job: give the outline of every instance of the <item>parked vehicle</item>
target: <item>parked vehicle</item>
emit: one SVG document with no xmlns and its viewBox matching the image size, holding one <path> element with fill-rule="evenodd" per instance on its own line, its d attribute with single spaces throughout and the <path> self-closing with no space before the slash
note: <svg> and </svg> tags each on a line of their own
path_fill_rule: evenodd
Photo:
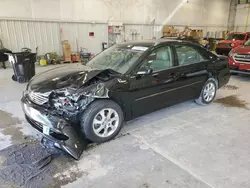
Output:
<svg viewBox="0 0 250 188">
<path fill-rule="evenodd" d="M 240 46 L 231 50 L 229 54 L 229 66 L 232 73 L 250 74 L 250 40 L 247 41 L 247 42 Z"/>
<path fill-rule="evenodd" d="M 230 33 L 227 37 L 226 40 L 221 40 L 216 46 L 216 53 L 222 55 L 228 55 L 229 51 L 230 53 L 231 49 L 233 49 L 243 44 L 248 40 L 250 36 L 250 32 L 232 32 L 234 33 Z"/>
<path fill-rule="evenodd" d="M 25 115 L 29 123 L 42 133 L 44 137 L 53 141 L 56 146 L 71 154 L 74 158 L 78 159 L 83 149 L 82 138 L 79 134 L 81 132 L 85 137 L 93 142 L 100 143 L 108 141 L 112 139 L 118 134 L 122 127 L 123 121 L 127 121 L 151 112 L 185 101 L 194 99 L 198 103 L 204 105 L 210 104 L 215 97 L 217 89 L 228 83 L 230 76 L 230 72 L 228 66 L 228 57 L 224 56 L 218 56 L 208 51 L 199 45 L 190 42 L 178 40 L 166 40 L 162 39 L 154 41 L 130 42 L 117 44 L 107 49 L 89 61 L 86 66 L 71 68 L 66 66 L 48 71 L 34 77 L 27 86 L 22 98 L 22 104 Z"/>
</svg>

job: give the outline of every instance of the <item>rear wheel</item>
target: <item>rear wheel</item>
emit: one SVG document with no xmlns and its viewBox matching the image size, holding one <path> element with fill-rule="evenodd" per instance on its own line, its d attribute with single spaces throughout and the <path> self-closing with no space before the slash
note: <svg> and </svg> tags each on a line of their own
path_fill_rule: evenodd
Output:
<svg viewBox="0 0 250 188">
<path fill-rule="evenodd" d="M 211 103 L 214 99 L 216 95 L 217 85 L 216 80 L 213 78 L 208 79 L 207 81 L 204 85 L 199 98 L 195 100 L 195 102 L 201 105 L 207 105 Z"/>
<path fill-rule="evenodd" d="M 81 118 L 81 128 L 86 138 L 96 143 L 100 143 L 108 141 L 112 139 L 118 134 L 122 127 L 123 119 L 123 112 L 119 105 L 114 102 L 110 100 L 97 100 L 92 103 L 85 111 Z"/>
</svg>

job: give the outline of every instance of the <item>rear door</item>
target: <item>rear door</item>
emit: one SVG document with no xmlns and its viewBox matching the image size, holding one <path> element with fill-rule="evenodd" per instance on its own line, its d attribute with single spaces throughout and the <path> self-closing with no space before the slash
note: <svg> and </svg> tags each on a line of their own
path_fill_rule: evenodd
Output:
<svg viewBox="0 0 250 188">
<path fill-rule="evenodd" d="M 209 77 L 208 66 L 211 61 L 206 57 L 204 56 L 197 46 L 194 46 L 188 43 L 177 43 L 175 44 L 174 45 L 174 49 L 178 62 L 178 71 L 177 78 L 176 82 L 181 84 L 180 85 L 182 86 L 176 94 L 176 98 L 180 99 L 179 102 L 181 102 L 181 100 L 187 100 L 198 98 L 200 94 L 202 88 L 204 84 L 208 78 Z"/>
</svg>

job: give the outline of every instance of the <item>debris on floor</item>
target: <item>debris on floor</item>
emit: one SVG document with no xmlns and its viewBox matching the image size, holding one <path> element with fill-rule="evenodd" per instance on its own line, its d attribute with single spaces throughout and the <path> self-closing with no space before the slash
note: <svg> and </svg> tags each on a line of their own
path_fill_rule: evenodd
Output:
<svg viewBox="0 0 250 188">
<path fill-rule="evenodd" d="M 232 85 L 226 85 L 222 87 L 222 89 L 235 90 L 240 89 L 236 86 Z"/>
<path fill-rule="evenodd" d="M 5 183 L 11 186 L 24 186 L 28 188 L 41 188 L 46 187 L 53 183 L 53 173 L 57 167 L 51 164 L 52 159 L 54 155 L 59 153 L 59 151 L 55 149 L 47 149 L 43 148 L 40 144 L 21 144 L 19 145 L 14 145 L 4 149 L 0 151 L 1 166 L 0 169 L 0 181 Z"/>
<path fill-rule="evenodd" d="M 215 100 L 215 102 L 223 105 L 227 107 L 234 107 L 243 108 L 249 110 L 248 105 L 247 107 L 248 103 L 245 101 L 241 100 L 236 96 L 238 95 L 233 95 L 229 96 Z"/>
</svg>

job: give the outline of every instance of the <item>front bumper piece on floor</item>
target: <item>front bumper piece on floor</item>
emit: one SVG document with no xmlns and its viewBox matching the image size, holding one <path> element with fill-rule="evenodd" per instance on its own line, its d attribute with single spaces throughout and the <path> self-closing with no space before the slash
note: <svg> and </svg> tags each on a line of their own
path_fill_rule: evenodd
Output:
<svg viewBox="0 0 250 188">
<path fill-rule="evenodd" d="M 24 95 L 21 100 L 23 110 L 25 114 L 25 116 L 28 122 L 36 129 L 47 139 L 55 143 L 54 145 L 70 154 L 70 155 L 76 159 L 79 159 L 86 145 L 84 142 L 83 136 L 77 132 L 73 126 L 69 123 L 63 119 L 57 116 L 53 115 L 52 115 L 45 109 L 31 102 L 28 97 Z"/>
</svg>

